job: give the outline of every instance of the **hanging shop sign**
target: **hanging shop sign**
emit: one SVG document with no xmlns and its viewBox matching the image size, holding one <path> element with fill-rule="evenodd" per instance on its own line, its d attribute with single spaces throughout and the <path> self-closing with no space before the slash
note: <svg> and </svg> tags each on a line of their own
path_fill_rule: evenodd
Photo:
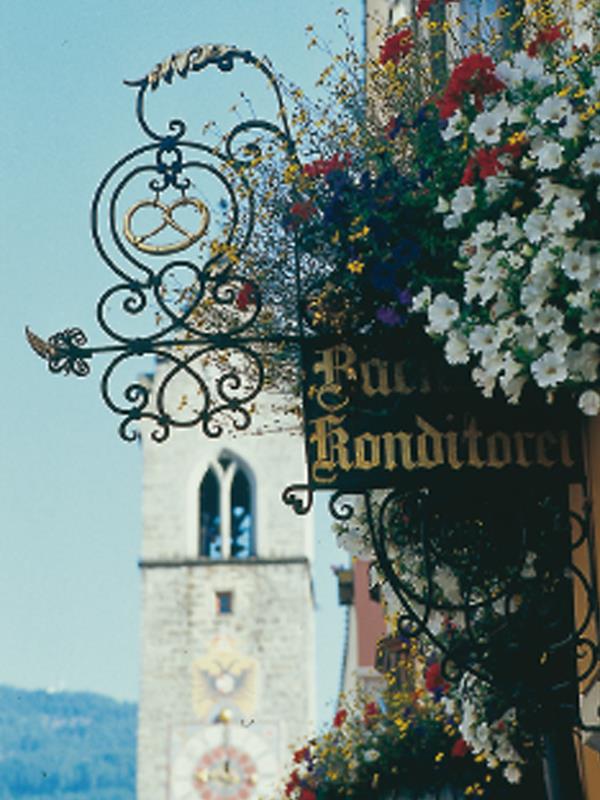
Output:
<svg viewBox="0 0 600 800">
<path fill-rule="evenodd" d="M 349 491 L 402 485 L 406 487 L 442 483 L 450 488 L 463 484 L 474 490 L 500 478 L 522 487 L 524 481 L 576 481 L 583 474 L 577 415 L 565 398 L 559 398 L 551 406 L 541 397 L 528 397 L 517 406 L 509 406 L 504 399 L 486 399 L 473 386 L 469 375 L 461 368 L 449 367 L 433 347 L 407 334 L 390 341 L 368 338 L 345 342 L 310 338 L 303 346 L 306 438 L 310 487 Z"/>
</svg>

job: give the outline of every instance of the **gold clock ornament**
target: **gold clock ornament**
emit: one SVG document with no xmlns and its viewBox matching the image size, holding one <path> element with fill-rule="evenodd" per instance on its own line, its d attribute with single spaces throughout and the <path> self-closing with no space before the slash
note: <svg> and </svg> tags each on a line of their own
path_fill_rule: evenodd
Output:
<svg viewBox="0 0 600 800">
<path fill-rule="evenodd" d="M 222 723 L 214 725 L 197 726 L 176 731 L 173 742 L 173 756 L 169 800 L 254 800 L 275 790 L 279 776 L 279 763 L 276 750 L 276 741 L 260 732 L 235 724 Z"/>
</svg>

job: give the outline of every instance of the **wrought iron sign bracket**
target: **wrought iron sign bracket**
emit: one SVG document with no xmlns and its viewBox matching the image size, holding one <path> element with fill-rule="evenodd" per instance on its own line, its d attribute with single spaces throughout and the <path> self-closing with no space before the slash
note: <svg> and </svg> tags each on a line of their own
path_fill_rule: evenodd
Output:
<svg viewBox="0 0 600 800">
<path fill-rule="evenodd" d="M 238 431 L 250 425 L 249 408 L 265 381 L 264 347 L 296 346 L 301 337 L 300 311 L 286 331 L 267 332 L 260 318 L 264 303 L 261 286 L 243 264 L 256 227 L 259 202 L 252 176 L 254 168 L 271 145 L 290 164 L 297 159 L 281 87 L 270 64 L 247 50 L 225 45 L 202 45 L 168 57 L 140 80 L 124 82 L 136 90 L 135 115 L 147 142 L 121 157 L 103 177 L 94 195 L 91 212 L 92 236 L 96 249 L 117 280 L 98 300 L 95 319 L 109 343 L 89 346 L 87 335 L 79 327 L 68 328 L 44 339 L 28 328 L 25 335 L 34 352 L 47 361 L 50 372 L 85 377 L 90 373 L 90 360 L 95 356 L 109 357 L 101 379 L 101 393 L 110 410 L 122 417 L 119 432 L 126 441 L 136 438 L 135 424 L 147 419 L 154 427 L 151 436 L 162 442 L 173 428 L 200 425 L 208 436 L 220 435 L 222 418 L 230 414 Z M 212 67 L 225 74 L 233 71 L 238 64 L 255 69 L 263 78 L 275 102 L 275 119 L 248 118 L 235 123 L 217 144 L 189 136 L 185 120 L 169 119 L 165 132 L 152 125 L 147 111 L 148 97 L 162 86 Z M 197 398 L 193 409 L 181 414 L 175 387 L 182 377 L 193 383 Z M 148 372 L 139 359 L 150 356 L 161 362 L 151 391 L 139 374 Z M 209 364 L 220 362 L 220 376 Z"/>
</svg>

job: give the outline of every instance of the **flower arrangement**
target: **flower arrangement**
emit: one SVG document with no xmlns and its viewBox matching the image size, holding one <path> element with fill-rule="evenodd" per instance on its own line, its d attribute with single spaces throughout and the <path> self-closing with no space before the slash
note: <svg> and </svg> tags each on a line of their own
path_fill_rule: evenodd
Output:
<svg viewBox="0 0 600 800">
<path fill-rule="evenodd" d="M 443 341 L 449 363 L 471 363 L 473 379 L 487 397 L 499 385 L 510 403 L 518 403 L 524 385 L 530 381 L 549 394 L 563 385 L 576 390 L 581 410 L 594 416 L 600 409 L 598 383 L 600 316 L 600 121 L 600 54 L 575 48 L 563 24 L 540 31 L 526 49 L 495 65 L 490 59 L 480 55 L 476 66 L 466 58 L 456 67 L 439 102 L 440 117 L 446 126 L 441 134 L 445 141 L 459 141 L 468 158 L 452 192 L 438 198 L 437 209 L 447 230 L 460 231 L 459 251 L 454 265 L 463 275 L 459 294 L 436 293 L 423 298 L 428 315 L 428 332 Z M 479 70 L 479 94 L 464 90 L 474 69 Z"/>
<path fill-rule="evenodd" d="M 310 277 L 305 288 L 305 313 L 316 331 L 341 333 L 401 329 L 412 316 L 443 349 L 449 364 L 471 364 L 473 382 L 489 397 L 498 386 L 510 403 L 518 403 L 527 383 L 548 394 L 562 388 L 573 390 L 584 413 L 599 413 L 598 368 L 600 364 L 600 54 L 597 47 L 578 45 L 566 20 L 557 19 L 546 0 L 529 0 L 521 17 L 505 25 L 510 10 L 501 6 L 489 17 L 462 18 L 450 2 L 419 0 L 415 24 L 402 23 L 384 39 L 376 58 L 364 65 L 351 45 L 343 56 L 335 56 L 319 81 L 328 90 L 325 101 L 312 103 L 298 90 L 290 90 L 298 108 L 294 117 L 301 159 L 285 170 L 278 198 L 269 209 L 294 236 Z M 455 64 L 446 78 L 443 71 L 450 52 Z"/>
<path fill-rule="evenodd" d="M 419 658 L 415 642 L 405 641 L 402 651 L 400 667 L 386 675 L 386 688 L 378 699 L 358 696 L 352 700 L 343 699 L 330 727 L 326 732 L 297 749 L 293 756 L 293 769 L 287 779 L 283 795 L 290 800 L 337 800 L 343 798 L 413 798 L 440 797 L 483 797 L 506 798 L 517 797 L 515 784 L 521 778 L 516 763 L 509 768 L 486 758 L 481 751 L 475 752 L 462 735 L 452 701 L 446 695 L 448 685 L 440 676 L 440 665 L 435 661 L 426 662 Z M 508 750 L 513 724 L 507 717 L 504 730 L 493 734 L 502 738 Z"/>
</svg>

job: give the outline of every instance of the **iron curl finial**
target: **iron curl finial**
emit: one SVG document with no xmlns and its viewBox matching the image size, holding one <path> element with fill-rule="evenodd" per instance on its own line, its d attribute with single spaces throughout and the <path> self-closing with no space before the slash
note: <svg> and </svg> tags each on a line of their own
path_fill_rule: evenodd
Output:
<svg viewBox="0 0 600 800">
<path fill-rule="evenodd" d="M 141 79 L 132 81 L 127 80 L 123 81 L 128 86 L 144 88 L 148 86 L 153 90 L 157 89 L 162 80 L 170 85 L 176 75 L 185 79 L 190 72 L 197 72 L 211 64 L 216 64 L 222 71 L 230 71 L 233 67 L 233 58 L 238 57 L 246 61 L 253 59 L 250 51 L 240 49 L 235 46 L 220 44 L 203 44 L 173 54 L 157 64 L 150 72 Z"/>
</svg>

